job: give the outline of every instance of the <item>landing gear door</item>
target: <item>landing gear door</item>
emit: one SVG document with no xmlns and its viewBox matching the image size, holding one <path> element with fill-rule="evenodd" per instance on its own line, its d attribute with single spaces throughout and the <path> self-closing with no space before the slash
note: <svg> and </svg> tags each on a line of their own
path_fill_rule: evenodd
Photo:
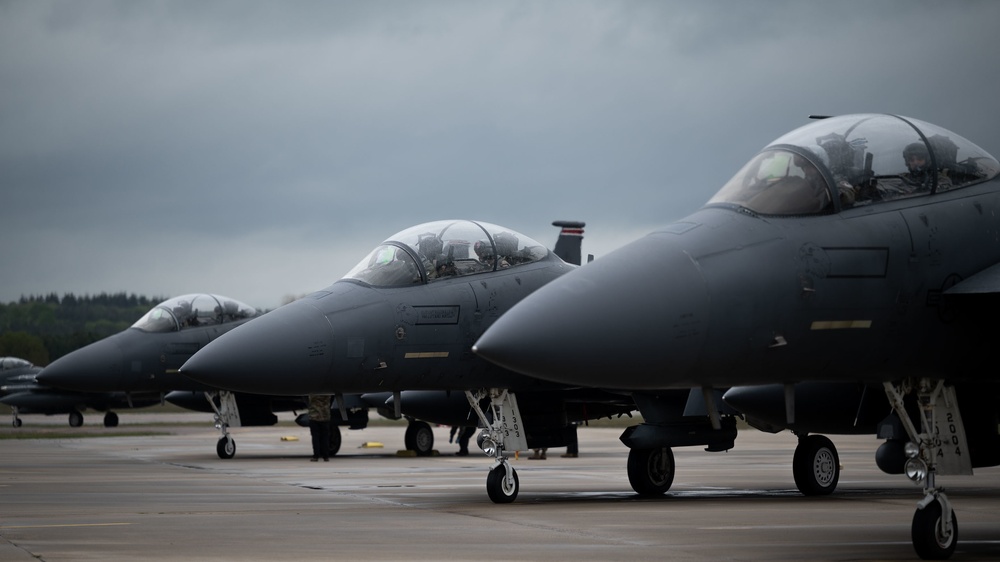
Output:
<svg viewBox="0 0 1000 562">
<path fill-rule="evenodd" d="M 933 453 L 936 457 L 936 470 L 939 475 L 972 475 L 973 473 L 964 427 L 959 410 L 956 394 L 954 387 L 944 386 L 942 390 L 942 395 L 935 401 L 934 412 L 935 425 L 933 439 L 937 451 Z"/>
<path fill-rule="evenodd" d="M 527 441 L 522 418 L 517 404 L 515 393 L 507 392 L 500 405 L 501 425 L 503 433 L 503 450 L 508 451 L 526 451 L 528 448 Z"/>
</svg>

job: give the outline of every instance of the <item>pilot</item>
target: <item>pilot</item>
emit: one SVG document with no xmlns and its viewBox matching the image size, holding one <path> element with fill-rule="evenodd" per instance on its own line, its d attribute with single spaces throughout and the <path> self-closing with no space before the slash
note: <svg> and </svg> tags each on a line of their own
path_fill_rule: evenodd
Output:
<svg viewBox="0 0 1000 562">
<path fill-rule="evenodd" d="M 898 178 L 880 180 L 877 187 L 881 199 L 892 199 L 930 192 L 936 176 L 938 189 L 948 189 L 951 183 L 945 172 L 935 174 L 931 167 L 930 155 L 926 144 L 920 141 L 908 144 L 904 149 L 902 155 L 907 171 L 898 175 Z"/>
<path fill-rule="evenodd" d="M 904 148 L 903 155 L 904 162 L 908 170 L 908 172 L 901 175 L 905 182 L 913 187 L 913 191 L 920 190 L 929 190 L 930 186 L 931 176 L 929 172 L 929 155 L 926 145 L 922 142 L 915 142 L 908 145 Z"/>
<path fill-rule="evenodd" d="M 499 263 L 493 246 L 489 241 L 483 240 L 475 242 L 474 249 L 481 265 L 485 266 L 484 270 L 502 269 L 510 266 L 506 259 L 500 256 Z"/>
<path fill-rule="evenodd" d="M 434 265 L 433 269 L 429 270 L 428 277 L 432 279 L 458 275 L 458 272 L 454 263 L 454 261 L 444 254 L 438 254 L 436 258 L 432 261 Z"/>
</svg>

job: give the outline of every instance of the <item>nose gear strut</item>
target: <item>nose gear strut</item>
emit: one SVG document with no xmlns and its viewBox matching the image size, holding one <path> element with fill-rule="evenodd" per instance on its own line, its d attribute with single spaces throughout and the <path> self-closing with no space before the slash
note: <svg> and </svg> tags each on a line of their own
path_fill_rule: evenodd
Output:
<svg viewBox="0 0 1000 562">
<path fill-rule="evenodd" d="M 519 489 L 519 482 L 516 472 L 508 461 L 507 451 L 527 450 L 527 442 L 522 419 L 517 404 L 515 395 L 507 390 L 493 388 L 465 392 L 471 407 L 478 417 L 484 429 L 477 438 L 477 442 L 487 456 L 493 457 L 496 461 L 491 465 L 487 481 L 487 491 L 490 498 L 494 503 L 510 503 L 516 499 Z M 479 402 L 487 398 L 490 402 L 488 407 L 490 414 L 489 418 L 481 407 Z"/>
</svg>

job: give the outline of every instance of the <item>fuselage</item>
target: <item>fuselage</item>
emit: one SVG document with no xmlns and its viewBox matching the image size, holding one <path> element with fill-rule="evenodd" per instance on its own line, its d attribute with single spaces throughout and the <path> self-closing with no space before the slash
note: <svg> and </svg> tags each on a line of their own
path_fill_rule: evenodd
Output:
<svg viewBox="0 0 1000 562">
<path fill-rule="evenodd" d="M 655 389 L 712 385 L 727 386 L 811 380 L 881 381 L 922 375 L 959 380 L 991 378 L 987 371 L 988 335 L 976 320 L 978 298 L 947 293 L 964 280 L 1000 289 L 987 269 L 1000 261 L 1000 182 L 996 178 L 996 160 L 970 149 L 973 164 L 951 163 L 970 179 L 929 192 L 848 204 L 833 188 L 813 190 L 807 181 L 816 176 L 818 185 L 848 183 L 823 165 L 823 175 L 795 170 L 808 167 L 808 150 L 780 143 L 747 165 L 708 206 L 569 274 L 532 294 L 497 321 L 474 346 L 477 353 L 512 370 L 559 383 L 617 389 Z M 853 168 L 855 183 L 881 189 L 888 176 L 874 176 L 870 152 L 865 172 Z M 882 154 L 883 169 L 895 161 L 871 144 L 852 144 Z M 775 192 L 785 200 L 760 197 Z M 770 193 L 753 182 L 775 187 Z M 809 142 L 823 136 L 802 134 Z M 857 122 L 875 121 L 864 115 Z"/>
<path fill-rule="evenodd" d="M 248 306 L 228 298 L 215 295 L 201 294 L 176 297 L 156 306 L 130 328 L 76 350 L 54 361 L 38 374 L 39 382 L 54 387 L 87 392 L 165 392 L 173 390 L 208 390 L 209 388 L 180 375 L 179 369 L 187 359 L 214 339 L 254 317 L 257 312 Z"/>
<path fill-rule="evenodd" d="M 398 233 L 378 246 L 349 273 L 330 286 L 277 309 L 213 341 L 183 366 L 182 373 L 204 384 L 235 391 L 283 395 L 421 390 L 459 390 L 495 387 L 524 390 L 552 388 L 553 384 L 519 375 L 475 356 L 470 349 L 479 336 L 507 310 L 531 293 L 574 267 L 526 236 L 495 225 L 475 221 L 447 220 L 419 225 Z"/>
<path fill-rule="evenodd" d="M 482 332 L 516 302 L 573 267 L 552 255 L 538 262 L 502 270 L 438 280 L 433 284 L 404 287 L 375 287 L 348 278 L 269 313 L 217 339 L 183 367 L 184 374 L 196 380 L 230 390 L 283 395 L 344 392 L 372 392 L 392 390 L 448 390 L 490 387 L 547 388 L 553 386 L 500 368 L 471 353 L 471 347 Z"/>
</svg>

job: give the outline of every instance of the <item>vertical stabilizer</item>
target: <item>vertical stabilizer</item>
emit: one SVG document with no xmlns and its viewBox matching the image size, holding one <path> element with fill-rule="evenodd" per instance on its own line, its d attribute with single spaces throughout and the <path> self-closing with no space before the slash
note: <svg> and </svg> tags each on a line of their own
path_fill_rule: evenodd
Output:
<svg viewBox="0 0 1000 562">
<path fill-rule="evenodd" d="M 576 265 L 581 265 L 581 249 L 585 223 L 576 221 L 554 221 L 552 224 L 562 229 L 558 238 L 553 252 L 568 263 Z"/>
</svg>

